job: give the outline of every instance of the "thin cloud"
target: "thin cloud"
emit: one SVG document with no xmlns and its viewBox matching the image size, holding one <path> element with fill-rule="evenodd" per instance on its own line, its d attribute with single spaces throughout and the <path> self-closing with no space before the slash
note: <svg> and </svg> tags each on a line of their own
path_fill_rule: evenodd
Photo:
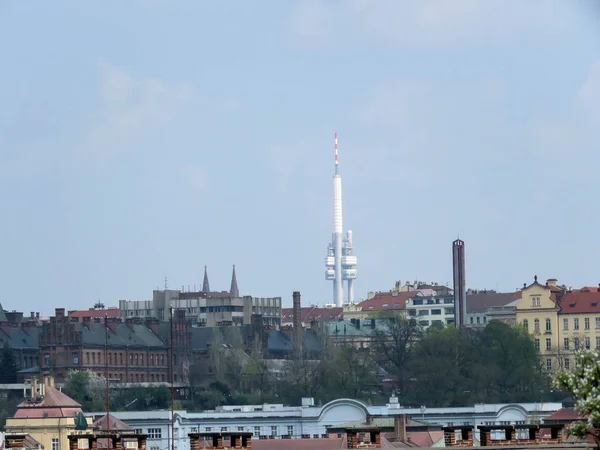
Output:
<svg viewBox="0 0 600 450">
<path fill-rule="evenodd" d="M 135 140 L 146 137 L 175 121 L 189 105 L 197 101 L 196 93 L 190 85 L 185 83 L 170 84 L 157 78 L 147 77 L 135 77 L 125 69 L 106 63 L 100 63 L 100 76 L 99 91 L 101 103 L 101 109 L 91 128 L 84 147 L 88 155 L 102 159 L 112 154 L 129 150 L 135 147 Z"/>
<path fill-rule="evenodd" d="M 572 25 L 570 19 L 577 9 L 555 0 L 533 2 L 490 0 L 420 0 L 414 1 L 382 0 L 375 2 L 368 0 L 351 0 L 340 2 L 329 0 L 311 0 L 310 4 L 300 1 L 290 13 L 286 30 L 300 44 L 314 44 L 316 49 L 333 44 L 346 45 L 350 42 L 374 42 L 407 47 L 448 47 L 458 43 L 469 44 L 491 39 L 501 42 L 516 42 L 526 33 L 536 33 L 541 40 L 549 33 L 557 34 Z"/>
</svg>

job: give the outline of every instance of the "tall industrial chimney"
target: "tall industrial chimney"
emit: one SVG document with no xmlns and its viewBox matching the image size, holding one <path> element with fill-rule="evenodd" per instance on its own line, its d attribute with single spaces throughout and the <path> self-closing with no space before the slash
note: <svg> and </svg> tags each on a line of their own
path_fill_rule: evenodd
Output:
<svg viewBox="0 0 600 450">
<path fill-rule="evenodd" d="M 300 357 L 302 354 L 302 334 L 301 311 L 301 295 L 299 291 L 293 291 L 293 329 L 294 351 L 297 357 Z"/>
<path fill-rule="evenodd" d="M 455 326 L 457 327 L 461 327 L 467 324 L 466 290 L 465 269 L 465 248 L 464 241 L 458 239 L 453 242 L 453 284 L 454 296 Z"/>
</svg>

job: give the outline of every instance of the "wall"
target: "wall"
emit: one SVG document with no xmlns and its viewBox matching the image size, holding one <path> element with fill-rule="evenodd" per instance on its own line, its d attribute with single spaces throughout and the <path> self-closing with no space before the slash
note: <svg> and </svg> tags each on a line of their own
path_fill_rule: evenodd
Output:
<svg viewBox="0 0 600 450">
<path fill-rule="evenodd" d="M 27 433 L 41 444 L 45 450 L 53 450 L 52 443 L 52 439 L 59 439 L 59 447 L 57 450 L 69 450 L 69 442 L 67 436 L 73 432 L 75 427 L 74 418 L 71 417 L 67 418 L 23 419 L 8 418 L 6 422 L 6 433 Z"/>
<path fill-rule="evenodd" d="M 526 325 L 529 332 L 533 337 L 538 345 L 543 359 L 552 359 L 559 351 L 560 334 L 558 308 L 553 301 L 550 287 L 542 285 L 536 282 L 522 290 L 522 296 L 516 307 L 516 320 L 518 324 Z M 550 331 L 546 330 L 546 321 L 549 320 L 550 326 Z M 535 326 L 536 320 L 539 321 L 539 331 L 536 331 Z"/>
</svg>

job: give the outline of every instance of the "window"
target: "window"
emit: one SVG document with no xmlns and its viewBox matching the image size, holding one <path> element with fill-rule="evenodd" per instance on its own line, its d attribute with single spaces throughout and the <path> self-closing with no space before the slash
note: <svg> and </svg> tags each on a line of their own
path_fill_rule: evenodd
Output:
<svg viewBox="0 0 600 450">
<path fill-rule="evenodd" d="M 212 431 L 212 427 L 206 427 L 205 430 L 207 433 Z"/>
<path fill-rule="evenodd" d="M 50 355 L 49 353 L 45 353 L 44 356 L 44 362 L 46 366 L 50 365 Z"/>
<path fill-rule="evenodd" d="M 563 341 L 564 344 L 563 347 L 566 351 L 567 350 L 569 349 L 569 343 L 570 345 L 569 338 L 564 338 Z"/>
<path fill-rule="evenodd" d="M 597 336 L 596 339 L 596 348 L 600 348 L 600 336 Z"/>
<path fill-rule="evenodd" d="M 564 368 L 565 370 L 569 370 L 570 368 L 570 360 L 569 358 L 565 358 L 564 361 Z"/>
<path fill-rule="evenodd" d="M 576 337 L 575 339 L 574 337 L 574 348 L 575 350 L 579 350 L 580 346 L 580 339 Z"/>
<path fill-rule="evenodd" d="M 441 309 L 433 309 L 431 312 L 432 315 L 441 315 Z"/>
<path fill-rule="evenodd" d="M 244 427 L 242 426 L 238 426 L 237 429 L 237 431 L 242 432 L 244 431 Z"/>
<path fill-rule="evenodd" d="M 473 324 L 474 322 L 474 318 L 472 317 L 470 317 L 470 323 Z"/>
<path fill-rule="evenodd" d="M 585 347 L 586 349 L 590 349 L 591 346 L 590 341 L 590 337 L 585 337 Z"/>
<path fill-rule="evenodd" d="M 567 330 L 569 329 L 568 324 L 568 318 L 564 318 L 563 321 L 563 330 Z"/>
<path fill-rule="evenodd" d="M 589 330 L 590 328 L 590 320 L 587 316 L 584 320 L 584 328 L 585 330 Z"/>
<path fill-rule="evenodd" d="M 276 426 L 271 426 L 271 434 L 272 436 L 276 436 L 278 433 L 278 427 Z"/>
<path fill-rule="evenodd" d="M 227 432 L 228 428 L 226 427 L 221 427 L 221 432 Z"/>
<path fill-rule="evenodd" d="M 541 306 L 541 298 L 538 296 L 533 296 L 531 297 L 532 301 L 532 305 L 533 307 L 537 307 Z"/>
<path fill-rule="evenodd" d="M 287 428 L 287 435 L 292 436 L 294 435 L 294 426 L 292 425 L 288 425 Z"/>
<path fill-rule="evenodd" d="M 539 319 L 535 319 L 534 322 L 534 330 L 535 332 L 539 332 L 540 330 L 540 326 Z"/>
<path fill-rule="evenodd" d="M 259 437 L 260 435 L 261 427 L 259 426 L 255 426 L 254 429 L 254 437 Z"/>
<path fill-rule="evenodd" d="M 595 320 L 596 325 L 596 329 L 600 329 L 600 317 L 596 317 Z"/>
<path fill-rule="evenodd" d="M 148 431 L 147 436 L 148 434 L 148 439 L 161 439 L 162 437 L 162 430 L 159 428 L 149 428 Z"/>
<path fill-rule="evenodd" d="M 551 330 L 551 319 L 547 318 L 545 321 L 546 332 L 550 332 Z"/>
<path fill-rule="evenodd" d="M 524 328 L 527 330 L 529 330 L 528 320 L 526 319 L 524 319 L 522 323 Z"/>
<path fill-rule="evenodd" d="M 539 339 L 535 339 L 535 346 L 536 350 L 540 351 L 540 341 Z"/>
<path fill-rule="evenodd" d="M 143 434 L 143 430 L 141 429 L 134 429 L 134 433 L 137 434 Z M 192 432 L 194 432 L 193 430 Z"/>
<path fill-rule="evenodd" d="M 580 319 L 576 318 L 573 320 L 574 324 L 574 330 L 579 330 L 579 320 Z"/>
<path fill-rule="evenodd" d="M 413 305 L 423 305 L 423 300 L 421 299 L 413 299 Z"/>
<path fill-rule="evenodd" d="M 550 338 L 546 338 L 546 349 L 547 351 L 551 350 L 551 347 L 552 343 Z"/>
<path fill-rule="evenodd" d="M 73 364 L 75 365 L 79 365 L 79 358 L 78 353 L 73 353 Z"/>
<path fill-rule="evenodd" d="M 54 437 L 51 441 L 51 450 L 59 450 L 59 439 L 55 438 Z"/>
<path fill-rule="evenodd" d="M 480 318 L 478 315 L 476 319 L 477 323 L 478 325 L 480 322 Z"/>
<path fill-rule="evenodd" d="M 547 371 L 551 371 L 552 369 L 552 359 L 548 358 L 546 360 L 546 367 Z"/>
</svg>

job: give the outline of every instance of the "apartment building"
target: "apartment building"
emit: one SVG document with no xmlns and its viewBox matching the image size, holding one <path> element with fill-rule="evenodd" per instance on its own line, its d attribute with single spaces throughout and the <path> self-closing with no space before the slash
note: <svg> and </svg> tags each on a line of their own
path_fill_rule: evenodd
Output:
<svg viewBox="0 0 600 450">
<path fill-rule="evenodd" d="M 422 327 L 426 329 L 436 321 L 444 325 L 453 324 L 455 320 L 454 311 L 454 295 L 448 295 L 444 296 L 430 295 L 426 295 L 419 294 L 409 298 L 406 303 L 406 309 L 407 317 L 415 319 Z"/>
<path fill-rule="evenodd" d="M 545 368 L 549 372 L 571 369 L 575 363 L 575 353 L 581 349 L 600 349 L 600 287 L 585 287 L 578 289 L 574 289 L 564 286 L 559 286 L 555 279 L 549 279 L 544 285 L 538 282 L 536 276 L 534 282 L 521 291 L 522 297 L 516 308 L 517 322 L 528 330 L 532 334 L 536 346 L 540 351 Z"/>
</svg>

